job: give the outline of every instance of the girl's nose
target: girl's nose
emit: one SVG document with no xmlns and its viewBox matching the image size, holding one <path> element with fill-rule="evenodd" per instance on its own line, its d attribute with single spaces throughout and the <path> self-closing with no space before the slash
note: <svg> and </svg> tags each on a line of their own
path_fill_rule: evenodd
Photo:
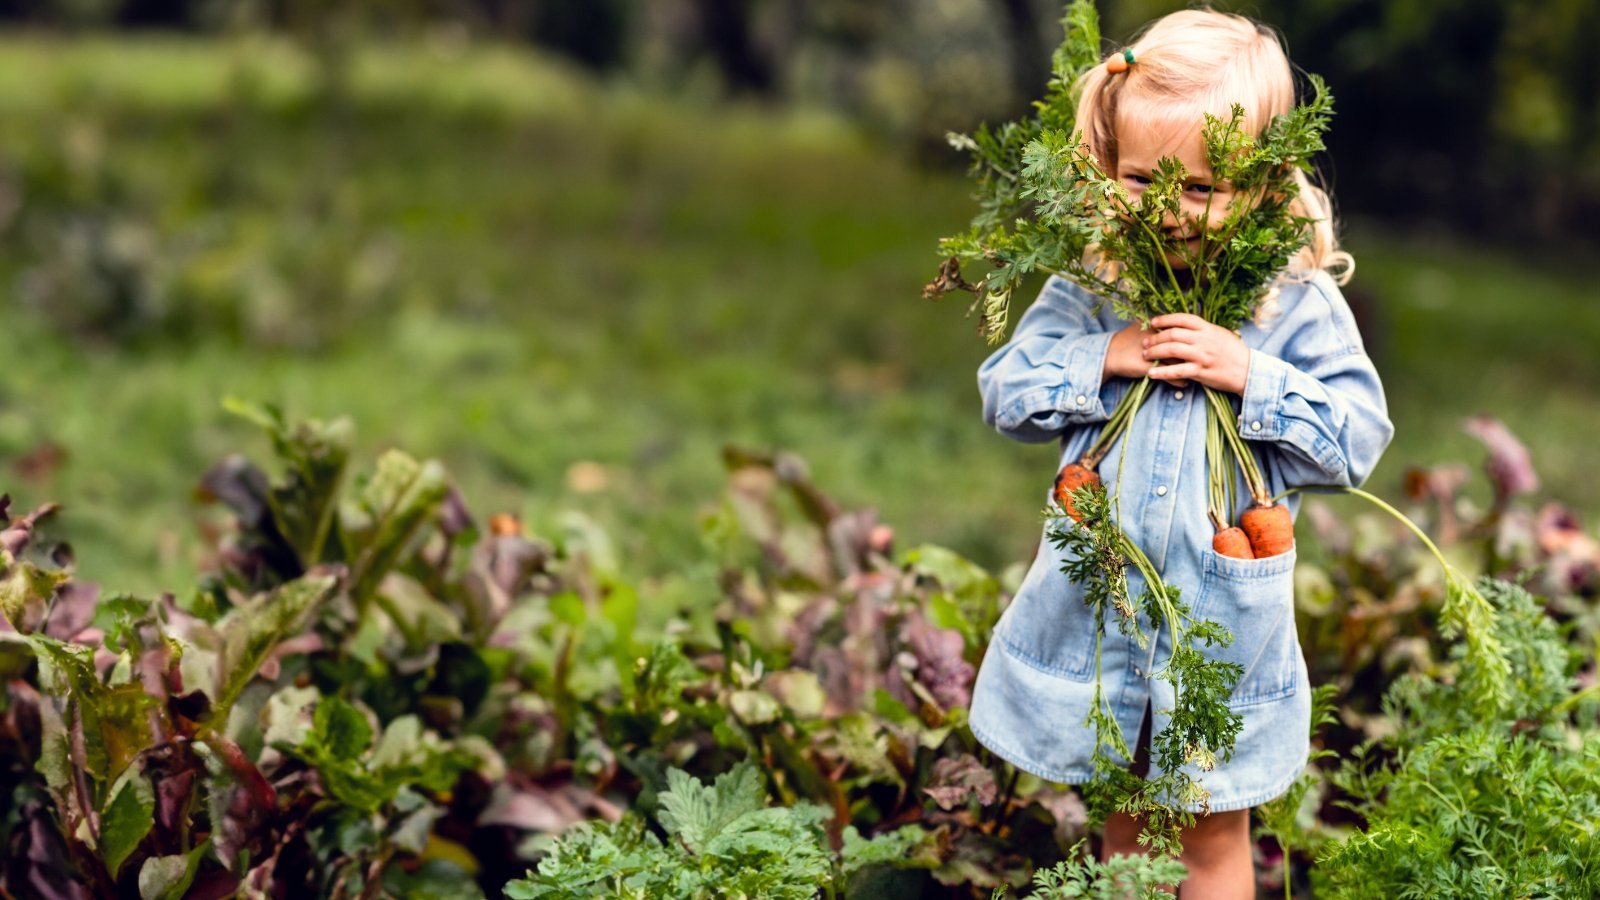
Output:
<svg viewBox="0 0 1600 900">
<path fill-rule="evenodd" d="M 1195 215 L 1188 209 L 1186 204 L 1180 204 L 1180 209 L 1175 213 L 1169 210 L 1163 218 L 1162 227 L 1167 230 L 1174 231 L 1191 227 L 1195 219 Z"/>
<path fill-rule="evenodd" d="M 1205 203 L 1186 198 L 1180 199 L 1179 211 L 1183 218 L 1185 227 L 1195 229 L 1199 227 L 1201 222 L 1217 211 L 1208 209 Z"/>
</svg>

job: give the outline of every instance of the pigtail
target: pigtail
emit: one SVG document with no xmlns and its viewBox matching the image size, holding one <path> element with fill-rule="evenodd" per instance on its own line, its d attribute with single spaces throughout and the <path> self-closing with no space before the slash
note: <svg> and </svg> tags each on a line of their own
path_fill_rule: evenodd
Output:
<svg viewBox="0 0 1600 900">
<path fill-rule="evenodd" d="M 1102 167 L 1108 167 L 1116 158 L 1116 140 L 1114 124 L 1119 90 L 1126 77 L 1111 74 L 1104 65 L 1095 65 L 1082 73 L 1074 86 L 1077 103 L 1074 120 L 1084 146 Z"/>
<path fill-rule="evenodd" d="M 1324 270 L 1341 286 L 1348 283 L 1355 270 L 1355 261 L 1352 254 L 1340 248 L 1337 238 L 1337 224 L 1330 196 L 1304 172 L 1296 172 L 1299 193 L 1290 204 L 1290 210 L 1293 214 L 1313 220 L 1310 242 L 1295 256 L 1294 267 L 1302 271 L 1289 275 L 1294 280 L 1306 280 L 1315 270 Z"/>
</svg>

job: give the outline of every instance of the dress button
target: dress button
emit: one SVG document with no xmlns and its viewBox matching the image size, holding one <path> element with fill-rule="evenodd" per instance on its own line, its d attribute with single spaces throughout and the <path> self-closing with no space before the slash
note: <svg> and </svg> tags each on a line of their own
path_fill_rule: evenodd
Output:
<svg viewBox="0 0 1600 900">
<path fill-rule="evenodd" d="M 1156 488 L 1156 494 L 1159 496 L 1164 496 L 1168 493 L 1168 489 L 1166 485 L 1161 485 Z"/>
<path fill-rule="evenodd" d="M 1176 390 L 1174 394 L 1174 398 L 1181 401 L 1184 397 L 1184 391 L 1180 390 Z"/>
<path fill-rule="evenodd" d="M 1086 395 L 1079 394 L 1076 398 L 1076 403 L 1081 406 L 1087 405 L 1088 399 Z"/>
<path fill-rule="evenodd" d="M 1251 432 L 1259 432 L 1262 427 L 1261 422 L 1257 421 L 1253 421 L 1250 425 Z"/>
</svg>

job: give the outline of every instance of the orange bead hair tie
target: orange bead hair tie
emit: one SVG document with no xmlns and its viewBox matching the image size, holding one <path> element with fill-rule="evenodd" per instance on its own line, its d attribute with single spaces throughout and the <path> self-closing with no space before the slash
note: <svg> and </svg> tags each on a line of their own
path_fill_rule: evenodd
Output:
<svg viewBox="0 0 1600 900">
<path fill-rule="evenodd" d="M 1118 74 L 1127 71 L 1135 62 L 1134 52 L 1130 48 L 1123 50 L 1120 55 L 1111 57 L 1105 64 L 1107 71 L 1112 74 Z"/>
</svg>

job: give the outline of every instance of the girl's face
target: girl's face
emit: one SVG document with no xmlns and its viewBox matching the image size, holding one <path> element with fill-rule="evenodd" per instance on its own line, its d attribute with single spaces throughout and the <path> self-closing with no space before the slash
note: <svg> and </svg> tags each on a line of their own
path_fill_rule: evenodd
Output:
<svg viewBox="0 0 1600 900">
<path fill-rule="evenodd" d="M 1166 130 L 1143 128 L 1118 129 L 1116 176 L 1136 203 L 1151 181 L 1159 159 L 1171 156 L 1183 164 L 1186 174 L 1179 202 L 1181 220 L 1169 216 L 1163 230 L 1174 244 L 1185 248 L 1185 254 L 1192 257 L 1200 252 L 1202 228 L 1214 229 L 1220 226 L 1234 195 L 1233 185 L 1226 183 L 1215 183 L 1206 157 L 1203 139 L 1197 130 Z M 1184 262 L 1175 252 L 1170 260 L 1177 265 Z"/>
</svg>

